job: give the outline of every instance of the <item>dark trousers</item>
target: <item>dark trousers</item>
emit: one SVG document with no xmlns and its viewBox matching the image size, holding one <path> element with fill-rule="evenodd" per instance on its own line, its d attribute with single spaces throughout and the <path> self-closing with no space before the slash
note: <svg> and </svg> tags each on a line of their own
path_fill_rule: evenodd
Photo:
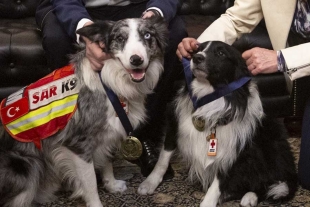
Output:
<svg viewBox="0 0 310 207">
<path fill-rule="evenodd" d="M 162 126 L 164 114 L 167 102 L 172 99 L 174 93 L 173 86 L 175 80 L 181 78 L 183 74 L 181 65 L 176 55 L 176 50 L 178 45 L 187 35 L 186 27 L 180 16 L 177 16 L 170 21 L 168 26 L 169 32 L 169 42 L 166 50 L 164 62 L 164 73 L 160 81 L 155 90 L 154 94 L 148 96 L 146 106 L 149 119 L 146 125 L 137 130 L 134 134 L 141 140 L 151 140 L 155 143 L 161 135 L 163 130 Z M 49 65 L 51 69 L 56 69 L 66 65 L 69 61 L 69 57 L 68 54 L 73 54 L 75 51 L 74 45 L 76 40 L 71 39 L 62 28 L 53 12 L 48 12 L 52 7 L 47 2 L 46 5 L 41 5 L 40 12 L 37 11 L 37 22 L 42 31 L 43 37 L 43 45 Z M 101 7 L 88 9 L 88 11 L 93 20 L 110 20 L 115 21 L 126 18 L 133 18 L 140 17 L 146 8 L 146 3 L 144 2 L 139 4 L 133 4 L 126 6 L 103 6 Z"/>
<path fill-rule="evenodd" d="M 307 102 L 303 117 L 302 128 L 302 133 L 300 149 L 300 157 L 298 165 L 298 175 L 301 186 L 306 189 L 310 190 L 310 97 Z"/>
</svg>

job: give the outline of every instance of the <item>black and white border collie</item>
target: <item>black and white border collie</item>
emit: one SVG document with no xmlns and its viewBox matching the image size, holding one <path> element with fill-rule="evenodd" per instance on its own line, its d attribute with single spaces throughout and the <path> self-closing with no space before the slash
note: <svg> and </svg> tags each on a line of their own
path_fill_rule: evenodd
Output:
<svg viewBox="0 0 310 207">
<path fill-rule="evenodd" d="M 297 188 L 297 183 L 294 159 L 287 141 L 287 135 L 283 125 L 264 115 L 262 104 L 256 84 L 252 81 L 247 82 L 237 89 L 202 106 L 194 109 L 190 94 L 199 100 L 218 89 L 250 75 L 246 65 L 239 52 L 232 47 L 224 43 L 216 41 L 210 41 L 200 45 L 197 53 L 193 57 L 190 63 L 190 69 L 193 75 L 193 80 L 188 87 L 184 86 L 179 92 L 177 97 L 171 107 L 171 112 L 168 116 L 170 123 L 166 135 L 164 146 L 161 151 L 159 159 L 153 171 L 139 187 L 138 192 L 143 195 L 153 193 L 162 180 L 170 159 L 176 148 L 180 151 L 181 156 L 186 160 L 189 166 L 189 178 L 200 181 L 206 194 L 200 205 L 202 207 L 215 207 L 219 203 L 234 199 L 240 200 L 240 206 L 255 206 L 261 201 L 267 199 L 279 201 L 292 198 Z M 213 132 L 217 142 L 216 155 L 208 155 L 209 146 L 211 142 L 208 138 Z M 195 128 L 192 121 L 194 117 L 199 117 L 205 121 L 200 132 Z"/>
<path fill-rule="evenodd" d="M 54 199 L 56 191 L 60 190 L 61 184 L 69 184 L 69 189 L 73 191 L 72 197 L 83 197 L 87 207 L 102 207 L 97 188 L 95 169 L 100 172 L 103 180 L 104 186 L 109 192 L 123 192 L 127 189 L 125 181 L 114 179 L 112 164 L 113 157 L 120 147 L 122 142 L 128 135 L 120 121 L 105 91 L 97 72 L 92 70 L 89 62 L 85 55 L 85 47 L 72 57 L 72 61 L 80 89 L 77 103 L 78 107 L 70 121 L 63 130 L 49 138 L 42 140 L 42 151 L 38 150 L 33 143 L 22 143 L 15 140 L 1 127 L 0 132 L 0 206 L 7 207 L 27 207 Z M 128 108 L 127 115 L 134 129 L 146 120 L 145 98 L 148 94 L 152 93 L 163 71 L 163 57 L 168 35 L 167 25 L 162 18 L 153 18 L 147 19 L 138 18 L 134 19 L 126 19 L 115 22 L 97 22 L 87 27 L 80 29 L 77 33 L 86 37 L 95 43 L 105 44 L 106 51 L 113 57 L 105 61 L 101 73 L 102 82 L 118 96 L 127 100 Z"/>
</svg>

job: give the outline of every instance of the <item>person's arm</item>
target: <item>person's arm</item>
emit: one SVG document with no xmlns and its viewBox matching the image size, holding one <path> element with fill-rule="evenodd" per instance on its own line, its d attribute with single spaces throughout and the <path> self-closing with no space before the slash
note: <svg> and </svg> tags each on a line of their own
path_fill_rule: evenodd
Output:
<svg viewBox="0 0 310 207">
<path fill-rule="evenodd" d="M 75 39 L 79 42 L 77 37 L 76 30 L 88 25 L 92 24 L 90 15 L 88 13 L 82 1 L 83 0 L 51 0 L 52 5 L 53 3 L 54 12 L 61 25 L 64 27 L 69 36 Z M 88 59 L 93 70 L 100 70 L 103 66 L 105 60 L 110 58 L 108 54 L 104 53 L 101 49 L 105 47 L 103 43 L 99 44 L 95 43 L 91 41 L 85 37 L 82 38 L 85 44 L 86 52 L 86 56 Z"/>
<path fill-rule="evenodd" d="M 82 0 L 51 0 L 51 2 L 53 6 L 53 11 L 55 14 L 60 23 L 66 31 L 68 35 L 74 39 L 76 39 L 76 31 L 78 24 L 81 19 L 91 19 L 91 18 L 86 9 Z"/>
<path fill-rule="evenodd" d="M 170 22 L 175 16 L 176 15 L 179 2 L 178 0 L 149 0 L 147 4 L 147 9 L 153 8 L 154 9 L 158 8 L 160 14 L 160 12 L 163 14 L 161 14 L 165 19 L 168 22 Z"/>
<path fill-rule="evenodd" d="M 235 0 L 234 5 L 226 10 L 225 14 L 223 14 L 208 27 L 197 39 L 199 42 L 203 42 L 212 40 L 216 40 L 224 42 L 231 45 L 236 39 L 241 37 L 245 33 L 250 33 L 257 25 L 263 17 L 260 0 Z"/>
<path fill-rule="evenodd" d="M 221 41 L 231 45 L 236 39 L 241 37 L 245 33 L 250 33 L 257 25 L 263 17 L 260 0 L 235 0 L 234 5 L 226 10 L 225 14 L 223 14 L 216 20 L 196 39 L 190 37 L 184 39 L 178 46 L 177 55 L 180 59 L 183 57 L 191 58 L 191 54 L 198 48 L 197 44 L 207 41 Z"/>
<path fill-rule="evenodd" d="M 292 80 L 294 80 L 305 76 L 309 76 L 310 74 L 310 43 L 306 43 L 304 44 L 299 45 L 292 47 L 286 48 L 281 50 L 285 63 L 284 62 L 285 67 L 284 72 L 286 72 L 291 79 Z"/>
</svg>

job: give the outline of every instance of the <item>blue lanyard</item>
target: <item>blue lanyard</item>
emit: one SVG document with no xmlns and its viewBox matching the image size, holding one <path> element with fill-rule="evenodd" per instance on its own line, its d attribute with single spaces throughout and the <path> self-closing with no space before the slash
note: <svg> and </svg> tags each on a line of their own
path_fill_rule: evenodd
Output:
<svg viewBox="0 0 310 207">
<path fill-rule="evenodd" d="M 131 135 L 132 131 L 133 133 L 133 128 L 128 117 L 119 100 L 119 99 L 115 93 L 103 83 L 100 72 L 98 72 L 98 74 L 100 78 L 100 80 L 105 90 L 108 97 L 114 108 L 127 134 L 127 135 Z"/>
<path fill-rule="evenodd" d="M 249 77 L 241 77 L 241 78 L 222 87 L 219 87 L 215 89 L 215 91 L 199 99 L 197 99 L 197 97 L 192 95 L 191 83 L 192 81 L 192 72 L 190 68 L 190 60 L 184 58 L 183 57 L 182 62 L 184 69 L 185 77 L 190 97 L 193 103 L 194 108 L 195 110 L 200 107 L 213 101 L 228 94 L 241 87 L 245 84 L 251 80 L 251 78 Z"/>
</svg>

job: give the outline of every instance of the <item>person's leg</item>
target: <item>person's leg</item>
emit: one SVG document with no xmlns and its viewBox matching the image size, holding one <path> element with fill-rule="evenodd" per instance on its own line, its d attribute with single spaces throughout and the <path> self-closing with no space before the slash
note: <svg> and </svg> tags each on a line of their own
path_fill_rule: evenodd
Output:
<svg viewBox="0 0 310 207">
<path fill-rule="evenodd" d="M 168 46 L 166 49 L 164 63 L 164 73 L 161 79 L 156 88 L 155 92 L 147 97 L 147 109 L 148 117 L 147 124 L 135 131 L 135 135 L 141 139 L 143 143 L 143 153 L 140 159 L 141 165 L 144 166 L 141 170 L 142 174 L 146 176 L 151 172 L 158 159 L 158 152 L 153 150 L 158 150 L 161 143 L 164 135 L 165 125 L 165 113 L 168 102 L 172 100 L 175 94 L 175 84 L 177 80 L 183 77 L 183 69 L 181 63 L 178 59 L 176 55 L 177 46 L 181 42 L 183 38 L 187 37 L 187 33 L 185 25 L 181 17 L 177 16 L 170 22 L 169 27 L 169 41 Z M 173 176 L 173 170 L 169 167 L 167 172 L 165 176 L 165 180 L 166 179 Z"/>
<path fill-rule="evenodd" d="M 304 188 L 310 190 L 310 99 L 308 99 L 304 113 L 303 117 L 302 128 L 302 133 L 300 149 L 300 156 L 298 166 L 298 174 L 300 185 Z"/>
<path fill-rule="evenodd" d="M 62 28 L 53 12 L 50 4 L 47 1 L 44 5 L 43 3 L 38 7 L 41 7 L 37 10 L 36 17 L 37 23 L 40 28 L 42 32 L 42 43 L 46 56 L 48 65 L 52 71 L 68 64 L 69 62 L 69 54 L 75 53 L 74 45 L 76 42 L 71 38 L 67 34 L 63 28 Z"/>
</svg>

